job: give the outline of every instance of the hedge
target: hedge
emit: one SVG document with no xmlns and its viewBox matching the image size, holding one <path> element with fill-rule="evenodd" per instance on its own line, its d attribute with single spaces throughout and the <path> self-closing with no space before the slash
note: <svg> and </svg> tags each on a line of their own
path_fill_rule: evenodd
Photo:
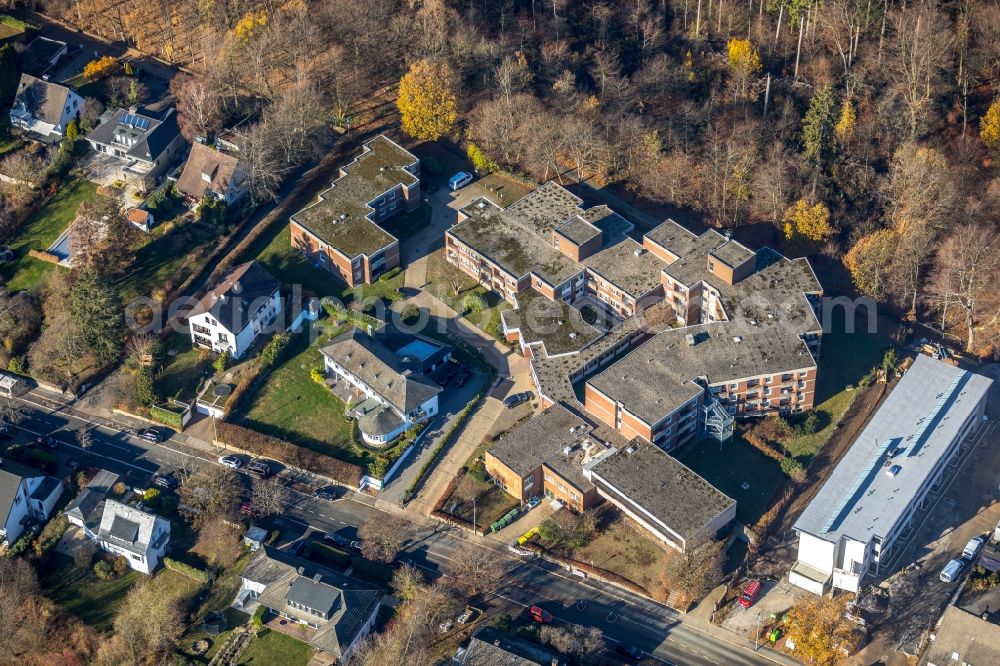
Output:
<svg viewBox="0 0 1000 666">
<path fill-rule="evenodd" d="M 416 488 L 456 433 L 463 425 L 475 407 L 482 399 L 486 395 L 486 391 L 482 390 L 475 398 L 470 401 L 455 420 L 450 428 L 447 432 L 441 439 L 428 458 L 420 469 L 417 475 L 404 492 L 404 498 L 408 498 L 412 496 Z"/>
<path fill-rule="evenodd" d="M 316 554 L 322 559 L 326 561 L 345 568 L 351 564 L 351 556 L 349 553 L 322 543 L 316 542 L 310 543 L 310 555 Z"/>
<path fill-rule="evenodd" d="M 205 584 L 209 583 L 209 577 L 208 573 L 202 570 L 178 561 L 166 556 L 163 561 L 166 568 L 176 572 L 200 583 Z"/>
<path fill-rule="evenodd" d="M 182 414 L 173 411 L 164 407 L 154 405 L 149 408 L 150 417 L 154 420 L 169 426 L 178 431 L 182 430 Z"/>
<path fill-rule="evenodd" d="M 0 14 L 0 23 L 2 23 L 25 32 L 31 31 L 39 29 L 36 25 L 29 23 L 6 14 Z"/>
<path fill-rule="evenodd" d="M 326 476 L 338 482 L 357 488 L 360 484 L 363 470 L 360 466 L 331 457 L 234 423 L 222 421 L 217 423 L 217 437 L 220 442 L 258 457 L 270 458 L 288 465 Z"/>
<path fill-rule="evenodd" d="M 337 322 L 346 322 L 364 330 L 369 328 L 378 329 L 383 326 L 383 322 L 376 318 L 371 316 L 351 309 L 338 302 L 328 299 L 323 299 L 322 306 L 333 320 Z"/>
<path fill-rule="evenodd" d="M 378 562 L 374 562 L 355 555 L 351 559 L 353 567 L 354 573 L 359 573 L 366 576 L 387 582 L 391 580 L 394 572 L 394 570 L 392 566 Z"/>
</svg>

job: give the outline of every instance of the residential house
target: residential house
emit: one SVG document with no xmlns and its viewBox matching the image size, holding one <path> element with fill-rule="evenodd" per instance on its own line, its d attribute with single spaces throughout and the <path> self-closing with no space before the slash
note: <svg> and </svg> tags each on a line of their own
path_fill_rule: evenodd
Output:
<svg viewBox="0 0 1000 666">
<path fill-rule="evenodd" d="M 100 124 L 86 136 L 94 150 L 103 155 L 113 169 L 112 175 L 125 182 L 134 182 L 142 189 L 151 189 L 166 174 L 185 145 L 178 126 L 176 114 L 172 108 L 159 112 L 133 106 L 127 109 L 120 108 L 105 113 Z"/>
<path fill-rule="evenodd" d="M 140 208 L 133 208 L 127 212 L 127 218 L 129 222 L 141 230 L 148 233 L 153 227 L 155 222 L 153 214 L 148 210 Z"/>
<path fill-rule="evenodd" d="M 28 74 L 22 74 L 18 86 L 14 101 L 9 113 L 11 126 L 19 128 L 42 140 L 57 141 L 64 136 L 68 125 L 71 121 L 80 117 L 84 107 L 84 100 L 69 87 L 37 78 Z"/>
<path fill-rule="evenodd" d="M 627 440 L 615 430 L 597 423 L 561 404 L 556 405 L 518 425 L 485 450 L 484 459 L 486 473 L 510 495 L 523 502 L 533 497 L 545 497 L 559 501 L 572 510 L 582 512 L 608 500 L 664 545 L 685 552 L 725 532 L 735 521 L 736 503 L 674 458 L 639 438 Z"/>
<path fill-rule="evenodd" d="M 96 539 L 103 513 L 104 502 L 119 478 L 118 474 L 105 470 L 100 470 L 65 509 L 64 513 L 71 524 L 83 528 L 85 534 L 91 539 Z"/>
<path fill-rule="evenodd" d="M 234 358 L 241 358 L 252 345 L 259 335 L 269 332 L 276 322 L 281 309 L 280 283 L 254 260 L 235 267 L 214 289 L 207 293 L 187 316 L 192 344 L 220 353 L 227 352 Z"/>
<path fill-rule="evenodd" d="M 48 80 L 48 74 L 68 52 L 68 45 L 64 42 L 39 36 L 28 44 L 21 56 L 25 72 L 33 76 Z"/>
<path fill-rule="evenodd" d="M 340 177 L 332 183 L 330 188 L 320 193 L 316 202 L 291 216 L 290 225 L 292 246 L 301 251 L 310 261 L 342 278 L 350 286 L 372 283 L 381 274 L 398 266 L 400 261 L 399 240 L 382 226 L 395 214 L 416 209 L 420 204 L 420 180 L 419 159 L 382 134 L 364 144 L 363 152 L 340 171 Z"/>
<path fill-rule="evenodd" d="M 244 170 L 237 157 L 220 151 L 203 143 L 196 142 L 192 146 L 183 170 L 176 184 L 177 190 L 183 194 L 193 206 L 198 204 L 207 196 L 215 198 L 229 206 L 238 202 L 248 191 L 248 182 Z"/>
<path fill-rule="evenodd" d="M 60 479 L 44 474 L 36 469 L 7 460 L 0 469 L 0 544 L 11 546 L 21 536 L 26 528 L 33 523 L 43 523 L 48 519 L 64 489 Z"/>
<path fill-rule="evenodd" d="M 419 371 L 421 359 L 416 357 L 412 363 L 407 357 L 414 353 L 411 349 L 398 354 L 379 341 L 355 328 L 333 339 L 321 349 L 326 371 L 332 373 L 338 381 L 343 381 L 353 390 L 356 401 L 351 404 L 351 412 L 357 418 L 359 429 L 365 442 L 378 446 L 392 441 L 413 425 L 426 421 L 438 414 L 438 396 L 443 390 Z M 427 357 L 436 355 L 433 348 L 442 346 L 420 339 L 428 351 Z"/>
<path fill-rule="evenodd" d="M 972 614 L 949 603 L 930 636 L 930 642 L 919 662 L 920 666 L 981 666 L 1000 663 L 1000 628 L 994 621 Z"/>
<path fill-rule="evenodd" d="M 297 625 L 296 637 L 302 638 L 303 632 L 307 643 L 341 661 L 346 661 L 374 626 L 384 591 L 372 585 L 338 573 L 309 561 L 295 557 L 265 545 L 257 550 L 242 572 L 242 586 L 232 607 L 251 613 L 261 605 L 293 625 Z"/>
<path fill-rule="evenodd" d="M 823 485 L 792 526 L 799 538 L 797 559 L 788 576 L 791 583 L 818 594 L 825 594 L 831 586 L 857 594 L 870 570 L 877 575 L 881 564 L 893 558 L 896 544 L 915 517 L 925 515 L 927 496 L 939 487 L 946 468 L 950 465 L 964 440 L 979 433 L 992 380 L 921 354 L 872 416 Z"/>
<path fill-rule="evenodd" d="M 169 548 L 171 528 L 170 521 L 142 508 L 140 503 L 134 506 L 111 499 L 105 499 L 100 522 L 94 539 L 100 548 L 110 553 L 125 557 L 131 569 L 150 575 L 157 567 Z"/>
<path fill-rule="evenodd" d="M 559 666 L 566 661 L 557 654 L 533 642 L 489 626 L 482 626 L 472 637 L 466 647 L 460 647 L 453 659 L 455 666 Z"/>
</svg>

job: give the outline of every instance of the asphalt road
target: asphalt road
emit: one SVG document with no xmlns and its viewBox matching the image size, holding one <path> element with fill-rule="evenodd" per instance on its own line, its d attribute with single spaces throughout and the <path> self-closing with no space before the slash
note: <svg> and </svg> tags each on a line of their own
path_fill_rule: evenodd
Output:
<svg viewBox="0 0 1000 666">
<path fill-rule="evenodd" d="M 683 622 L 678 612 L 603 583 L 579 578 L 544 560 L 526 561 L 497 552 L 509 568 L 503 584 L 490 595 L 490 601 L 515 616 L 534 604 L 545 608 L 558 621 L 598 627 L 610 643 L 622 641 L 636 646 L 666 663 L 697 666 L 720 665 L 754 665 L 774 663 L 763 653 L 757 653 L 710 635 L 691 622 Z M 15 430 L 15 440 L 22 443 L 32 442 L 36 436 L 52 434 L 60 442 L 58 450 L 61 466 L 75 459 L 82 465 L 99 466 L 119 473 L 128 484 L 143 487 L 152 475 L 198 464 L 215 464 L 216 457 L 207 451 L 192 448 L 172 439 L 158 446 L 108 425 L 107 421 L 94 420 L 33 393 L 24 397 L 25 417 Z M 273 519 L 283 534 L 283 539 L 300 537 L 316 531 L 354 536 L 358 526 L 382 513 L 370 496 L 349 492 L 338 501 L 321 500 L 292 489 L 286 511 Z M 432 577 L 448 574 L 451 560 L 460 549 L 475 547 L 475 537 L 453 526 L 438 525 L 429 527 L 412 523 L 400 560 L 416 565 Z M 90 425 L 93 444 L 85 450 L 76 443 L 75 431 Z"/>
</svg>

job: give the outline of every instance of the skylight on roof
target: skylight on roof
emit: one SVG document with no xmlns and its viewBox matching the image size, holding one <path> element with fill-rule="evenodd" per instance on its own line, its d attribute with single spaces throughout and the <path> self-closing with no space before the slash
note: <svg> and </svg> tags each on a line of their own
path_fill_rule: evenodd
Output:
<svg viewBox="0 0 1000 666">
<path fill-rule="evenodd" d="M 148 129 L 150 124 L 150 120 L 127 112 L 121 119 L 121 123 L 144 131 Z"/>
</svg>

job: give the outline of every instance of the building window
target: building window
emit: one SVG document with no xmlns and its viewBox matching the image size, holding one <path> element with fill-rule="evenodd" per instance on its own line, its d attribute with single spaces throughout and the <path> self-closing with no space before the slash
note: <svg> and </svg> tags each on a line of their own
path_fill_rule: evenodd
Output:
<svg viewBox="0 0 1000 666">
<path fill-rule="evenodd" d="M 533 474 L 525 478 L 523 485 L 523 488 L 526 490 L 534 486 L 535 480 L 535 475 Z"/>
</svg>

